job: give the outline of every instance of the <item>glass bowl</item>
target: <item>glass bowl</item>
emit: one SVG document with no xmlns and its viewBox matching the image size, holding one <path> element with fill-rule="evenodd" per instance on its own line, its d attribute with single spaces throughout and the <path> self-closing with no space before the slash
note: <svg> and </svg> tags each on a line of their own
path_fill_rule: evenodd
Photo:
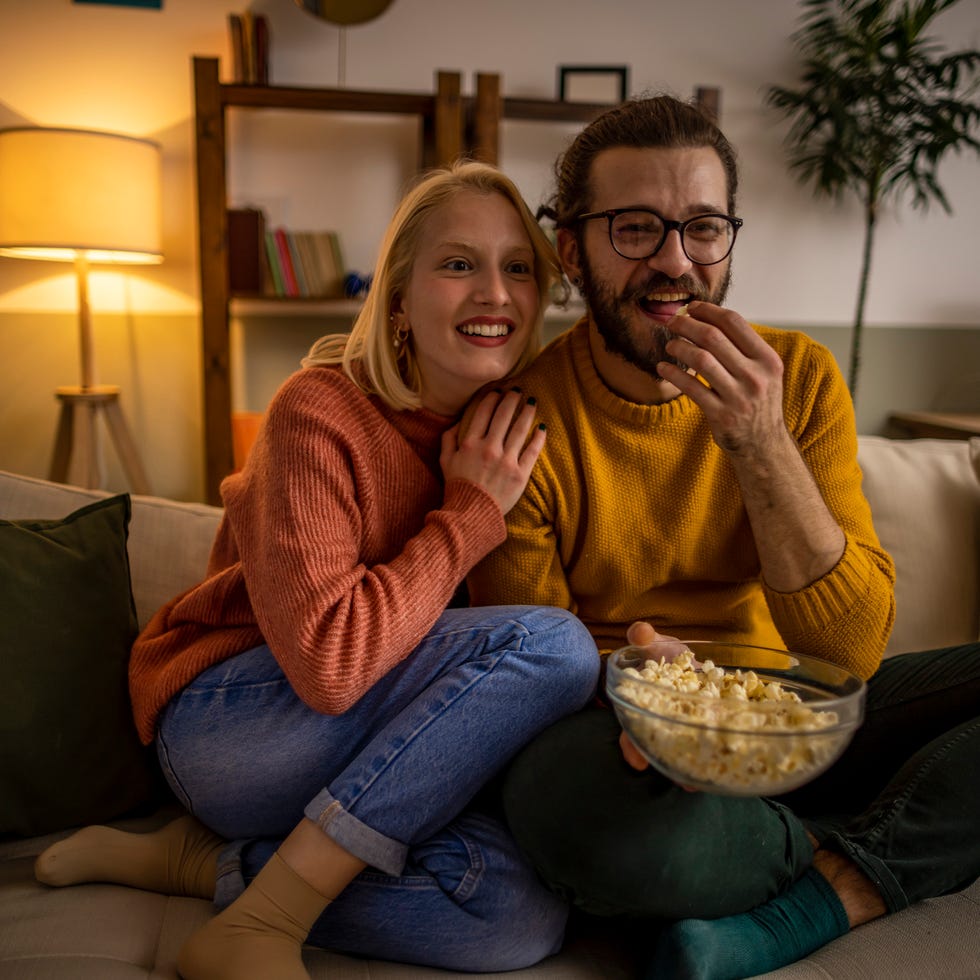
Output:
<svg viewBox="0 0 980 980">
<path fill-rule="evenodd" d="M 681 785 L 719 794 L 745 796 L 770 796 L 788 792 L 812 780 L 839 758 L 863 720 L 866 686 L 858 676 L 819 658 L 768 648 L 712 641 L 659 640 L 644 646 L 628 646 L 609 654 L 606 670 L 606 691 L 622 726 L 643 756 L 661 773 Z M 681 666 L 690 658 L 691 667 Z"/>
</svg>

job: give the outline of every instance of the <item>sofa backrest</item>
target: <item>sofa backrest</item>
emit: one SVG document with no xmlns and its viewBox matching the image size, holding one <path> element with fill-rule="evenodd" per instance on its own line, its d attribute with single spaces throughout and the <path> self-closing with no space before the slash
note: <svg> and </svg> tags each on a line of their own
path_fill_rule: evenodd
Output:
<svg viewBox="0 0 980 980">
<path fill-rule="evenodd" d="M 870 504 L 877 534 L 896 564 L 896 621 L 885 655 L 941 647 L 980 638 L 980 438 L 969 441 L 932 439 L 895 440 L 874 436 L 860 436 L 858 458 L 864 477 L 863 490 Z"/>
<path fill-rule="evenodd" d="M 859 437 L 859 459 L 864 475 L 864 488 L 881 542 L 896 562 L 896 622 L 885 656 L 980 639 L 980 440 L 892 440 L 874 436 Z M 141 627 L 160 606 L 202 578 L 222 511 L 217 507 L 134 495 L 129 544 L 133 590 Z M 60 518 L 94 500 L 109 496 L 107 492 L 65 486 L 0 471 L 0 518 Z"/>
<path fill-rule="evenodd" d="M 164 603 L 200 580 L 205 572 L 211 547 L 222 512 L 220 508 L 202 504 L 177 502 L 155 497 L 133 495 L 129 542 L 132 588 L 141 628 Z M 0 471 L 0 519 L 59 519 L 93 501 L 114 495 L 110 492 L 72 487 Z"/>
</svg>

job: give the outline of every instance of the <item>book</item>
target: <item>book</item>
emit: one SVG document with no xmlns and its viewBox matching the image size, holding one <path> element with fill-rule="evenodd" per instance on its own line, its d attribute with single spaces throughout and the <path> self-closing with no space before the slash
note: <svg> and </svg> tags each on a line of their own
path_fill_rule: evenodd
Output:
<svg viewBox="0 0 980 980">
<path fill-rule="evenodd" d="M 228 13 L 229 32 L 233 71 L 233 83 L 245 83 L 246 62 L 244 30 L 241 14 Z"/>
<path fill-rule="evenodd" d="M 270 36 L 268 20 L 265 15 L 255 14 L 249 9 L 241 14 L 229 13 L 228 18 L 230 44 L 233 67 L 233 81 L 238 84 L 248 84 L 269 85 L 269 44 Z"/>
<path fill-rule="evenodd" d="M 227 246 L 229 286 L 232 293 L 260 294 L 266 293 L 265 220 L 263 212 L 257 209 L 246 208 L 242 209 L 227 209 Z"/>
<path fill-rule="evenodd" d="M 274 294 L 279 297 L 286 296 L 285 285 L 276 237 L 274 231 L 265 231 L 264 241 L 268 265 L 271 276 Z"/>
<path fill-rule="evenodd" d="M 243 31 L 243 59 L 244 63 L 243 82 L 247 84 L 254 84 L 256 80 L 255 16 L 250 10 L 246 10 L 241 16 Z"/>
<path fill-rule="evenodd" d="M 345 294 L 343 288 L 344 272 L 343 265 L 338 261 L 339 251 L 338 237 L 335 232 L 328 231 L 313 232 L 312 239 L 322 286 L 322 295 L 326 297 L 341 297 Z"/>
<path fill-rule="evenodd" d="M 270 80 L 269 71 L 269 27 L 266 15 L 255 15 L 254 25 L 255 73 L 255 83 L 261 85 L 268 85 Z"/>
<path fill-rule="evenodd" d="M 343 293 L 343 281 L 345 277 L 345 267 L 339 237 L 336 232 L 330 232 L 330 243 L 333 253 L 335 267 L 337 268 L 341 283 L 340 292 Z"/>
<path fill-rule="evenodd" d="M 302 274 L 301 290 L 305 284 L 306 295 L 315 297 L 323 294 L 321 279 L 313 251 L 312 243 L 308 232 L 296 231 L 291 234 L 291 240 L 294 246 L 294 266 L 297 255 Z"/>
<path fill-rule="evenodd" d="M 296 239 L 295 233 L 287 231 L 285 237 L 289 256 L 299 296 L 306 297 L 311 295 L 298 245 Z"/>
<path fill-rule="evenodd" d="M 286 231 L 282 228 L 277 228 L 274 233 L 274 239 L 276 244 L 279 263 L 282 275 L 285 296 L 296 297 L 300 295 L 299 288 L 291 260 Z"/>
</svg>

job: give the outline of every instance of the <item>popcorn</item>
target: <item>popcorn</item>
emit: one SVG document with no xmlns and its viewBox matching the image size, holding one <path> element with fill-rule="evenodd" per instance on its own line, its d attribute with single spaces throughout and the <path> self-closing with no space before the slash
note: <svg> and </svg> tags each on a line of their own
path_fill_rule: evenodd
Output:
<svg viewBox="0 0 980 980">
<path fill-rule="evenodd" d="M 838 713 L 830 710 L 816 710 L 803 703 L 798 694 L 775 681 L 766 681 L 750 670 L 726 670 L 706 659 L 700 666 L 688 649 L 671 661 L 647 661 L 641 670 L 628 666 L 612 692 L 628 704 L 619 706 L 621 720 L 638 747 L 667 768 L 673 779 L 725 792 L 761 794 L 781 792 L 796 787 L 823 770 L 836 758 L 847 738 L 839 729 L 821 732 L 839 725 Z M 656 718 L 628 709 L 631 704 L 660 716 Z"/>
</svg>

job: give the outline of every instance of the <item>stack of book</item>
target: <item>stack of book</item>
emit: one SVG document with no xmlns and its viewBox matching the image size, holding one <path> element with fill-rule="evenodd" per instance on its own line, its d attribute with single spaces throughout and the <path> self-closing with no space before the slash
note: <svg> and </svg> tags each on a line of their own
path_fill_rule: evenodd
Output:
<svg viewBox="0 0 980 980">
<path fill-rule="evenodd" d="M 233 68 L 233 81 L 238 84 L 248 84 L 269 85 L 269 31 L 267 17 L 246 10 L 243 14 L 229 13 L 228 17 Z"/>
<path fill-rule="evenodd" d="M 339 298 L 344 296 L 344 265 L 338 234 L 332 231 L 290 231 L 283 228 L 266 229 L 264 213 L 258 209 L 229 209 L 227 213 L 228 237 L 229 285 L 233 294 L 312 298 Z"/>
<path fill-rule="evenodd" d="M 344 270 L 338 235 L 331 231 L 289 231 L 280 228 L 265 232 L 265 245 L 275 296 L 314 298 L 335 298 L 343 296 Z"/>
</svg>

